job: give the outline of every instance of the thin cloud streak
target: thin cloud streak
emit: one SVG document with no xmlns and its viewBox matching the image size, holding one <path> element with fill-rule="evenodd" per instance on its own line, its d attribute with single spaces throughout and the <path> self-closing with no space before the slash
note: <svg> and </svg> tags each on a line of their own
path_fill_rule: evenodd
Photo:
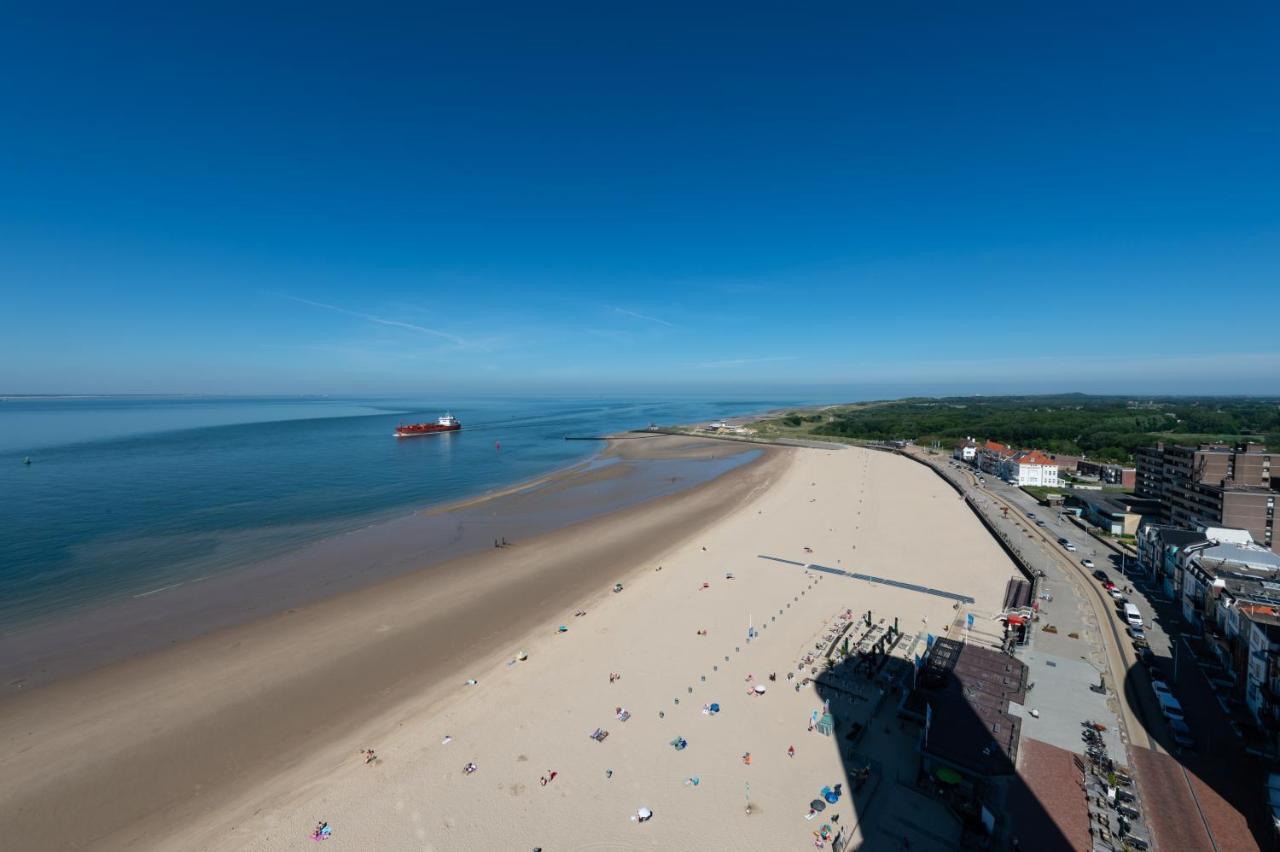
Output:
<svg viewBox="0 0 1280 852">
<path fill-rule="evenodd" d="M 707 362 L 690 365 L 697 368 L 711 368 L 730 367 L 764 363 L 789 361 L 798 360 L 800 356 L 774 356 L 772 357 L 744 358 Z"/>
<path fill-rule="evenodd" d="M 391 327 L 400 328 L 435 337 L 449 341 L 460 347 L 466 347 L 470 345 L 466 339 L 445 331 L 361 312 L 350 310 L 329 304 L 284 294 L 283 298 L 302 304 L 331 311 Z"/>
<path fill-rule="evenodd" d="M 619 307 L 613 306 L 612 310 L 616 313 L 647 321 L 671 328 L 678 328 L 675 324 L 662 319 Z"/>
</svg>

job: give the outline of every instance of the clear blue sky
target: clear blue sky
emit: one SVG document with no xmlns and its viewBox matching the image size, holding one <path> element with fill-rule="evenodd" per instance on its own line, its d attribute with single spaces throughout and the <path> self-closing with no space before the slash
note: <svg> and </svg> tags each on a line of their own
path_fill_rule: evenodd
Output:
<svg viewBox="0 0 1280 852">
<path fill-rule="evenodd" d="M 1280 392 L 1280 59 L 1280 5 L 1258 4 L 779 4 L 770 12 L 745 4 L 517 3 L 475 11 L 469 3 L 243 5 L 237 12 L 179 4 L 11 4 L 0 40 L 0 392 L 373 392 L 823 387 L 950 391 L 1053 390 Z"/>
</svg>

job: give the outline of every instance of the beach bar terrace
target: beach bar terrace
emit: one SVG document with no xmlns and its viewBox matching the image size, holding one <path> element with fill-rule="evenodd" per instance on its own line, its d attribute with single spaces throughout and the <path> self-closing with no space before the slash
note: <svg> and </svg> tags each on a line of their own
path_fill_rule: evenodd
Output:
<svg viewBox="0 0 1280 852">
<path fill-rule="evenodd" d="M 988 648 L 949 639 L 934 639 L 917 669 L 915 687 L 904 699 L 899 712 L 924 724 L 919 747 L 921 756 L 920 779 L 927 787 L 931 784 L 946 790 L 949 802 L 978 804 L 995 814 L 1002 811 L 998 806 L 1005 796 L 1005 781 L 1015 773 L 1022 720 L 1009 712 L 1010 703 L 1023 704 L 1026 695 L 1028 667 L 1010 655 Z"/>
</svg>

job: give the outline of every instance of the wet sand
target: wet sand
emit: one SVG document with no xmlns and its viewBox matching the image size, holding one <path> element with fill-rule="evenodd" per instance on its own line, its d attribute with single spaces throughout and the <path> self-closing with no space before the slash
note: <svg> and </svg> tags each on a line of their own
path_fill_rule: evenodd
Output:
<svg viewBox="0 0 1280 852">
<path fill-rule="evenodd" d="M 689 488 L 689 464 L 702 458 L 726 468 L 729 448 L 695 440 L 655 438 L 613 450 L 602 464 L 578 471 L 578 488 L 557 477 L 460 509 L 469 519 L 458 532 L 458 513 L 426 513 L 322 543 L 333 573 L 315 574 L 292 606 L 265 617 L 245 602 L 245 587 L 217 604 L 236 578 L 175 589 L 163 606 L 126 608 L 85 620 L 56 655 L 39 661 L 48 681 L 10 692 L 0 704 L 0 819 L 6 846 L 23 849 L 195 848 L 163 840 L 273 779 L 312 762 L 332 744 L 410 701 L 425 707 L 457 691 L 459 671 L 492 669 L 515 641 L 577 604 L 601 595 L 627 570 L 643 564 L 760 493 L 785 465 L 789 455 L 778 450 L 702 484 Z M 315 552 L 256 567 L 249 596 L 281 605 L 298 579 L 296 559 L 314 560 Z M 406 550 L 403 537 L 424 524 L 435 534 L 426 550 L 439 557 L 439 535 L 471 550 L 419 571 L 407 570 L 427 552 Z M 195 638 L 177 642 L 182 616 L 171 611 L 184 595 L 206 601 L 198 624 L 186 625 Z M 16 644 L 5 636 L 5 670 L 13 673 Z M 74 677 L 67 673 L 129 654 L 128 658 Z M 127 637 L 130 624 L 143 640 L 122 638 L 104 650 L 102 636 Z M 617 477 L 611 467 L 635 462 L 635 472 Z M 172 648 L 153 651 L 157 634 L 169 637 Z M 515 543 L 508 548 L 491 548 L 495 533 Z M 540 524 L 571 523 L 551 533 Z"/>
<path fill-rule="evenodd" d="M 354 590 L 467 555 L 493 550 L 494 539 L 516 542 L 697 486 L 755 457 L 744 448 L 704 440 L 642 435 L 639 439 L 615 441 L 593 460 L 477 497 L 416 512 L 322 540 L 247 566 L 158 588 L 133 597 L 109 601 L 0 634 L 0 700 L 90 670 Z"/>
</svg>

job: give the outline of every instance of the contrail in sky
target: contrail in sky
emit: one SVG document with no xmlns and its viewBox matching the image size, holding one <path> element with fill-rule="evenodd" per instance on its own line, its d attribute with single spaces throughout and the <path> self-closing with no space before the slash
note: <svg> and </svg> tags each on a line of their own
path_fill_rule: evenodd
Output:
<svg viewBox="0 0 1280 852">
<path fill-rule="evenodd" d="M 400 328 L 444 339 L 460 346 L 468 346 L 468 341 L 456 335 L 441 330 L 351 310 L 328 304 L 293 296 L 284 295 L 284 298 L 298 303 L 339 313 L 387 326 Z"/>
<path fill-rule="evenodd" d="M 776 356 L 772 357 L 743 358 L 710 362 L 706 362 L 693 365 L 693 366 L 703 368 L 708 368 L 738 366 L 750 364 L 796 360 L 800 357 L 798 356 Z"/>
<path fill-rule="evenodd" d="M 677 328 L 675 324 L 662 319 L 619 307 L 613 307 L 614 312 L 635 318 L 655 323 L 672 328 Z"/>
</svg>

